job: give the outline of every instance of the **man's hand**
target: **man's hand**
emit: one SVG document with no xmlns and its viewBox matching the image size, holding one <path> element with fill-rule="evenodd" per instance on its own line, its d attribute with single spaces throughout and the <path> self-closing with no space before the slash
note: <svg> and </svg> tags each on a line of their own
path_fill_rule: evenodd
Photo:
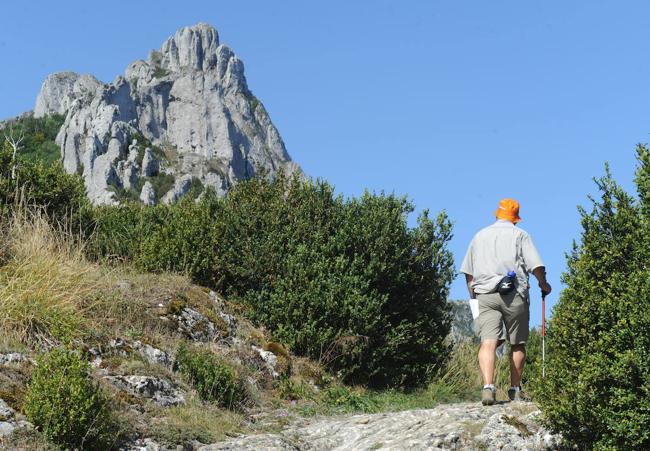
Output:
<svg viewBox="0 0 650 451">
<path fill-rule="evenodd" d="M 465 274 L 466 282 L 470 299 L 474 299 L 475 298 L 475 294 L 472 288 L 472 286 L 473 276 L 469 274 Z"/>
<path fill-rule="evenodd" d="M 540 281 L 539 286 L 542 292 L 542 296 L 544 297 L 552 292 L 552 288 L 550 284 L 547 282 L 541 282 Z"/>
<path fill-rule="evenodd" d="M 546 272 L 545 267 L 541 266 L 533 269 L 533 274 L 539 282 L 539 286 L 542 292 L 542 296 L 545 296 L 551 293 L 552 289 L 551 285 L 547 282 L 546 277 Z"/>
</svg>

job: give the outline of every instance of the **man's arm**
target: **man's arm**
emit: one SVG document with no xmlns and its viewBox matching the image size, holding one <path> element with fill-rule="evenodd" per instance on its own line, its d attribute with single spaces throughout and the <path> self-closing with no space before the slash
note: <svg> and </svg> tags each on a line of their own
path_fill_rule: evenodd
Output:
<svg viewBox="0 0 650 451">
<path fill-rule="evenodd" d="M 473 290 L 471 285 L 473 281 L 473 276 L 470 274 L 465 274 L 466 282 L 470 298 L 470 299 L 474 299 L 475 298 L 475 294 Z"/>
<path fill-rule="evenodd" d="M 551 285 L 547 282 L 546 277 L 546 271 L 544 266 L 539 266 L 534 269 L 532 273 L 537 279 L 539 283 L 539 286 L 542 291 L 543 295 L 547 295 L 551 293 L 552 289 Z"/>
</svg>

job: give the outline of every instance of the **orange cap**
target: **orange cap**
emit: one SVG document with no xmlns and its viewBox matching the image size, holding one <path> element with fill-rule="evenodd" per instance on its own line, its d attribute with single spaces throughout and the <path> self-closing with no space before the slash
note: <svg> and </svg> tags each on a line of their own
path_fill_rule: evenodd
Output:
<svg viewBox="0 0 650 451">
<path fill-rule="evenodd" d="M 498 208 L 495 213 L 497 219 L 501 219 L 508 220 L 514 223 L 518 223 L 521 219 L 519 216 L 519 210 L 520 206 L 518 202 L 513 199 L 507 198 L 501 200 L 499 204 Z"/>
</svg>

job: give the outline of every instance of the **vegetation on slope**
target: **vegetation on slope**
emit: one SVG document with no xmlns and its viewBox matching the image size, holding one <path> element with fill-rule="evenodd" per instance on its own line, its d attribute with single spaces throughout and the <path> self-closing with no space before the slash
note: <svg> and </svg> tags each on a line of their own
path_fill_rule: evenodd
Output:
<svg viewBox="0 0 650 451">
<path fill-rule="evenodd" d="M 451 235 L 451 225 L 444 213 L 432 221 L 424 211 L 415 229 L 407 227 L 407 217 L 414 207 L 402 197 L 367 193 L 357 199 L 344 200 L 325 182 L 307 182 L 280 175 L 273 180 L 258 178 L 238 184 L 224 200 L 208 193 L 199 203 L 186 199 L 172 206 L 160 205 L 152 208 L 134 204 L 95 210 L 96 230 L 89 244 L 89 252 L 96 258 L 127 259 L 146 271 L 177 271 L 190 275 L 192 279 L 242 301 L 250 318 L 270 329 L 296 353 L 321 360 L 347 382 L 375 387 L 413 387 L 425 385 L 431 378 L 436 367 L 442 366 L 449 352 L 445 340 L 451 325 L 446 301 L 449 285 L 454 275 L 453 260 L 446 247 Z"/>
<path fill-rule="evenodd" d="M 54 114 L 40 118 L 36 118 L 29 116 L 11 120 L 6 122 L 1 134 L 12 134 L 16 138 L 23 136 L 24 138 L 21 143 L 20 158 L 24 161 L 29 161 L 33 163 L 40 162 L 46 166 L 50 166 L 61 159 L 61 151 L 59 146 L 55 143 L 55 139 L 65 119 L 64 115 Z"/>
<path fill-rule="evenodd" d="M 414 208 L 406 199 L 391 195 L 366 193 L 359 198 L 346 199 L 335 195 L 333 187 L 325 182 L 308 182 L 279 176 L 274 180 L 259 178 L 239 184 L 224 200 L 209 193 L 196 203 L 191 198 L 169 206 L 146 207 L 134 204 L 95 208 L 88 205 L 80 176 L 64 174 L 59 163 L 49 166 L 22 159 L 15 161 L 6 147 L 0 155 L 0 183 L 2 199 L 0 278 L 0 332 L 5 350 L 23 349 L 32 354 L 64 346 L 89 360 L 97 349 L 104 353 L 98 369 L 119 376 L 142 375 L 165 378 L 190 394 L 184 405 L 162 408 L 119 390 L 100 379 L 101 388 L 111 394 L 111 411 L 125 420 L 113 443 L 148 436 L 169 444 L 216 441 L 228 433 L 246 428 L 245 417 L 280 407 L 302 414 L 392 410 L 431 406 L 438 402 L 473 398 L 481 385 L 476 362 L 476 344 L 462 344 L 452 352 L 446 338 L 451 323 L 446 298 L 454 274 L 452 257 L 447 248 L 452 226 L 444 213 L 432 220 L 423 212 L 416 227 L 408 227 L 407 218 Z M 11 390 L 0 394 L 20 411 L 29 412 L 24 396 L 31 379 L 29 365 L 0 368 L 0 378 L 11 382 Z M 217 328 L 216 338 L 198 344 L 177 326 L 176 319 L 188 307 L 201 314 Z M 136 341 L 157 347 L 176 357 L 175 367 L 145 361 L 130 347 Z M 280 378 L 273 379 L 252 346 L 272 352 L 281 363 Z M 192 285 L 190 279 L 238 301 L 216 306 L 207 289 Z M 503 387 L 507 386 L 507 359 L 500 359 L 497 373 Z M 236 332 L 229 329 L 219 314 L 235 315 L 237 322 Z M 131 344 L 118 352 L 111 343 L 117 339 Z M 65 447 L 74 442 L 47 434 Z M 10 177 L 14 163 L 20 176 Z M 50 430 L 35 420 L 41 432 Z M 80 425 L 74 434 L 87 434 Z M 43 440 L 32 437 L 18 436 L 22 440 Z"/>
<path fill-rule="evenodd" d="M 449 369 L 422 389 L 409 393 L 396 390 L 381 392 L 345 385 L 317 362 L 298 357 L 284 350 L 270 331 L 256 328 L 238 314 L 243 306 L 226 302 L 219 308 L 205 289 L 193 285 L 182 275 L 137 273 L 130 265 L 103 266 L 85 260 L 83 241 L 56 228 L 42 212 L 17 212 L 2 224 L 2 264 L 0 268 L 0 334 L 2 341 L 0 352 L 21 350 L 37 357 L 44 348 L 55 352 L 47 360 L 48 373 L 72 378 L 63 385 L 79 384 L 79 390 L 96 392 L 101 402 L 92 402 L 92 396 L 74 405 L 78 417 L 57 414 L 59 392 L 28 363 L 0 367 L 1 397 L 19 411 L 25 412 L 45 436 L 62 446 L 77 446 L 81 437 L 90 441 L 88 415 L 96 416 L 97 440 L 107 439 L 102 431 L 112 430 L 111 440 L 101 442 L 106 449 L 139 437 L 149 437 L 169 445 L 186 444 L 196 440 L 206 443 L 214 442 L 235 431 L 250 430 L 249 416 L 279 408 L 288 409 L 291 416 L 321 413 L 368 412 L 432 406 L 442 401 L 459 400 L 476 393 L 478 376 L 474 363 L 476 347 L 471 344 L 453 358 Z M 186 404 L 164 408 L 116 389 L 98 374 L 141 375 L 161 377 L 188 391 Z M 216 324 L 220 313 L 234 314 L 238 323 L 236 332 L 226 332 L 216 342 L 194 343 L 174 324 L 173 317 L 189 307 L 203 314 Z M 137 340 L 176 355 L 177 364 L 172 367 L 146 361 L 129 347 L 114 349 L 110 344 L 116 337 L 131 343 Z M 252 345 L 289 358 L 289 363 L 279 378 L 272 378 Z M 21 432 L 3 443 L 7 446 L 44 446 L 49 442 L 41 435 Z M 287 421 L 288 417 L 270 415 L 268 420 L 257 422 L 255 428 L 274 428 Z M 90 373 L 83 360 L 93 359 L 90 349 L 103 349 L 102 359 Z M 108 393 L 111 402 L 103 403 L 100 393 Z M 61 350 L 61 345 L 74 350 L 73 355 Z M 74 396 L 66 396 L 66 402 L 74 401 Z"/>
<path fill-rule="evenodd" d="M 113 447 L 117 437 L 118 423 L 110 409 L 110 400 L 98 383 L 92 380 L 90 365 L 76 352 L 63 349 L 55 349 L 40 358 L 27 388 L 24 404 L 24 410 L 29 420 L 39 427 L 45 436 L 55 443 L 74 449 L 108 449 Z"/>
</svg>

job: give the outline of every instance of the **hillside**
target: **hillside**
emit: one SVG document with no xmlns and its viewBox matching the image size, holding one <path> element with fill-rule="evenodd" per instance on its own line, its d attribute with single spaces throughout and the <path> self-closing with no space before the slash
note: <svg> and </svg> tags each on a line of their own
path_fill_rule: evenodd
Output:
<svg viewBox="0 0 650 451">
<path fill-rule="evenodd" d="M 60 361 L 51 359 L 63 343 L 88 362 L 89 377 L 107 397 L 114 423 L 112 439 L 101 446 L 129 449 L 173 449 L 180 444 L 185 449 L 272 449 L 272 443 L 285 443 L 276 449 L 331 449 L 329 442 L 313 442 L 313 434 L 334 437 L 332 430 L 339 430 L 339 443 L 354 443 L 355 428 L 385 429 L 381 422 L 389 421 L 405 431 L 424 421 L 441 439 L 440 445 L 494 443 L 520 443 L 555 444 L 529 415 L 535 406 L 504 407 L 494 411 L 471 404 L 454 407 L 458 419 L 445 423 L 439 419 L 447 416 L 446 407 L 394 416 L 376 415 L 325 420 L 319 417 L 358 412 L 366 413 L 431 408 L 442 402 L 461 400 L 475 393 L 477 381 L 472 362 L 475 348 L 468 344 L 457 349 L 452 366 L 428 387 L 408 394 L 397 391 L 374 392 L 358 387 L 346 387 L 316 361 L 296 356 L 274 338 L 272 332 L 254 325 L 242 315 L 245 306 L 231 302 L 209 289 L 192 284 L 186 277 L 169 274 L 144 274 L 127 265 L 109 267 L 87 261 L 79 244 L 55 231 L 41 215 L 17 215 L 4 229 L 3 263 L 0 267 L 0 311 L 3 333 L 0 348 L 0 443 L 8 449 L 57 449 L 55 443 L 36 431 L 21 412 L 31 412 L 33 390 L 39 390 L 39 404 L 50 397 L 67 406 L 64 415 L 68 416 L 73 404 L 37 384 L 39 366 L 48 365 L 47 379 L 65 377 Z M 378 449 L 377 444 L 388 439 L 379 435 L 358 444 L 358 449 Z M 415 449 L 428 447 L 433 436 L 428 432 L 420 438 L 412 436 Z M 515 427 L 495 436 L 492 423 L 507 421 Z M 517 432 L 522 423 L 533 433 Z M 218 444 L 232 435 L 243 437 Z M 462 422 L 465 432 L 456 430 Z M 288 447 L 292 439 L 297 447 Z"/>
</svg>

